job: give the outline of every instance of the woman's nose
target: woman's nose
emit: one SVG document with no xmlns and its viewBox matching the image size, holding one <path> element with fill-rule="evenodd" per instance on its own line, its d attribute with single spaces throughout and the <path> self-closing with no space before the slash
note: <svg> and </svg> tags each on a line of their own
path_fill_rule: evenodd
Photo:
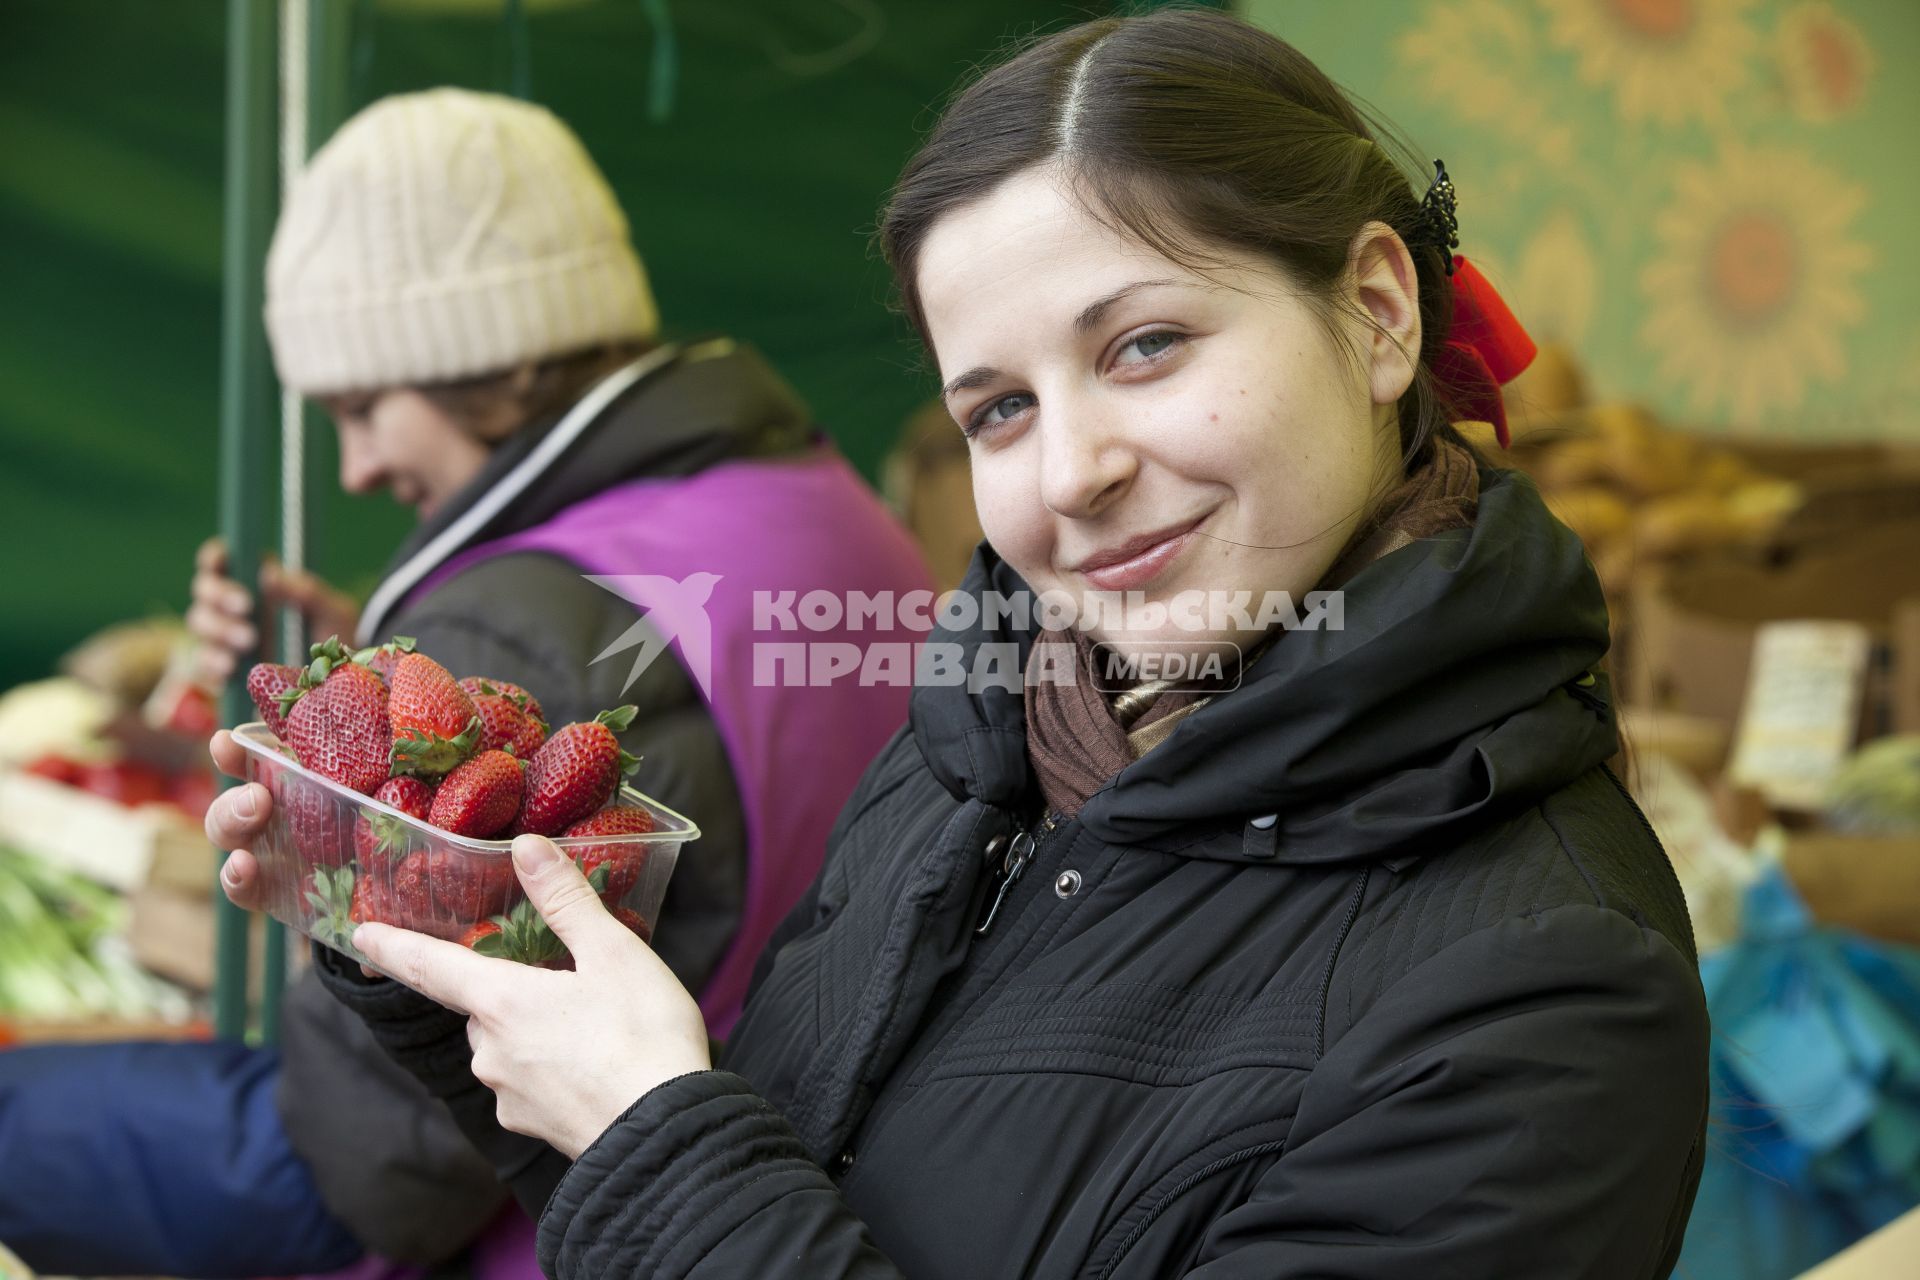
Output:
<svg viewBox="0 0 1920 1280">
<path fill-rule="evenodd" d="M 343 432 L 340 437 L 340 482 L 343 489 L 350 493 L 361 494 L 377 491 L 385 482 L 385 469 L 371 448 Z"/>
<path fill-rule="evenodd" d="M 1084 519 L 1096 515 L 1124 495 L 1139 466 L 1133 448 L 1095 414 L 1055 413 L 1047 416 L 1042 427 L 1040 490 L 1047 509 L 1066 518 Z"/>
</svg>

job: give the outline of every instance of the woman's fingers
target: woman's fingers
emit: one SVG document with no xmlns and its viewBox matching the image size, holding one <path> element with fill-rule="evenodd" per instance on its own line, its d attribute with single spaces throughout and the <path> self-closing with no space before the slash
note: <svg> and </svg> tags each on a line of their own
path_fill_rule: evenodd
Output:
<svg viewBox="0 0 1920 1280">
<path fill-rule="evenodd" d="M 215 536 L 207 539 L 196 549 L 195 558 L 196 570 L 209 573 L 224 573 L 227 562 L 227 553 L 224 541 L 221 537 Z"/>
<path fill-rule="evenodd" d="M 207 811 L 205 829 L 208 838 L 217 848 L 231 850 L 250 847 L 265 828 L 271 811 L 272 800 L 267 788 L 257 783 L 248 783 L 228 790 L 217 797 Z"/>
<path fill-rule="evenodd" d="M 257 862 L 249 851 L 238 849 L 230 853 L 220 872 L 221 885 L 228 898 L 237 906 L 247 910 L 262 910 L 265 906 L 265 894 Z"/>
<path fill-rule="evenodd" d="M 363 923 L 355 930 L 352 944 L 381 970 L 453 1011 L 470 1015 L 483 992 L 499 984 L 517 981 L 538 971 L 504 960 L 482 957 L 468 948 L 401 928 L 377 923 Z"/>
<path fill-rule="evenodd" d="M 246 772 L 247 751 L 229 731 L 222 729 L 215 733 L 209 743 L 210 757 L 223 774 L 236 778 L 243 777 Z"/>
</svg>

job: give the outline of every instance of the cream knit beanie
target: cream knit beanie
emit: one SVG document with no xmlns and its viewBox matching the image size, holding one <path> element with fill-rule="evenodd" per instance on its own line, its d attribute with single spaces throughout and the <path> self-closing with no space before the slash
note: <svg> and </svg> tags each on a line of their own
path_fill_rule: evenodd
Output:
<svg viewBox="0 0 1920 1280">
<path fill-rule="evenodd" d="M 311 395 L 430 383 L 483 374 L 608 342 L 651 338 L 657 330 L 657 311 L 616 199 L 573 132 L 543 108 L 500 96 L 449 88 L 381 99 L 352 118 L 319 150 L 288 196 L 267 259 L 266 322 L 280 379 L 288 388 Z"/>
</svg>

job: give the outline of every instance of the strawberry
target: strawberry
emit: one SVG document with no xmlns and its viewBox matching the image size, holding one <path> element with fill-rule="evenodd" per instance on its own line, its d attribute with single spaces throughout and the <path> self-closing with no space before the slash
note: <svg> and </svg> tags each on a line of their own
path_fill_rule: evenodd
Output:
<svg viewBox="0 0 1920 1280">
<path fill-rule="evenodd" d="M 385 644 L 361 649 L 352 655 L 353 660 L 366 666 L 390 685 L 394 668 L 403 655 L 414 652 L 415 642 L 412 637 L 397 636 Z"/>
<path fill-rule="evenodd" d="M 391 858 L 406 851 L 408 827 L 391 815 L 363 807 L 355 824 L 354 843 L 356 856 L 365 865 L 381 858 Z M 373 799 L 423 822 L 427 822 L 434 795 L 434 788 L 416 777 L 389 778 L 373 794 Z"/>
<path fill-rule="evenodd" d="M 573 958 L 530 901 L 523 899 L 508 912 L 474 924 L 460 936 L 459 943 L 482 954 L 552 969 L 573 970 Z M 603 873 L 588 876 L 590 885 L 598 892 L 605 893 Z"/>
<path fill-rule="evenodd" d="M 275 737 L 285 740 L 287 708 L 305 691 L 299 687 L 302 670 L 285 664 L 261 663 L 250 669 L 246 682 L 246 688 L 258 712 Z"/>
<path fill-rule="evenodd" d="M 652 927 L 637 912 L 622 906 L 611 907 L 611 915 L 643 941 L 651 944 Z"/>
<path fill-rule="evenodd" d="M 322 867 L 344 867 L 351 862 L 355 849 L 354 824 L 345 816 L 336 795 L 311 780 L 289 771 L 280 776 L 274 789 L 274 805 L 284 816 L 285 828 L 294 851 L 307 862 Z"/>
<path fill-rule="evenodd" d="M 501 854 L 471 854 L 458 849 L 436 848 L 409 853 L 392 871 L 392 894 L 394 910 L 408 927 L 447 939 L 456 939 L 476 922 L 502 911 L 518 883 L 509 858 Z"/>
<path fill-rule="evenodd" d="M 370 670 L 349 661 L 335 663 L 323 646 L 315 646 L 315 658 L 301 681 L 309 685 L 286 716 L 286 740 L 305 767 L 357 792 L 372 793 L 387 776 L 390 745 L 387 690 Z"/>
<path fill-rule="evenodd" d="M 443 776 L 472 755 L 481 740 L 482 727 L 471 698 L 444 667 L 426 655 L 415 652 L 401 655 L 391 673 L 389 709 L 392 731 L 392 772 L 410 772 L 429 777 Z"/>
<path fill-rule="evenodd" d="M 519 811 L 523 789 L 523 763 L 505 750 L 486 750 L 450 771 L 434 794 L 428 818 L 431 825 L 456 835 L 490 839 L 511 824 Z"/>
<path fill-rule="evenodd" d="M 544 723 L 544 713 L 538 701 L 525 689 L 513 683 L 484 677 L 466 677 L 459 681 L 461 688 L 476 698 L 483 696 L 494 696 L 503 697 L 524 713 Z"/>
<path fill-rule="evenodd" d="M 482 724 L 481 750 L 506 749 L 523 761 L 528 760 L 546 739 L 547 728 L 544 722 L 525 712 L 514 701 L 501 694 L 471 694 L 473 702 Z"/>
<path fill-rule="evenodd" d="M 384 872 L 359 875 L 353 885 L 348 919 L 354 924 L 373 922 L 399 924 L 403 923 L 395 907 L 390 880 Z"/>
<path fill-rule="evenodd" d="M 609 868 L 603 900 L 611 907 L 626 897 L 638 882 L 646 864 L 650 846 L 644 843 L 612 842 L 603 844 L 569 846 L 567 850 L 588 877 L 603 864 Z M 654 816 L 649 810 L 637 806 L 619 805 L 604 809 L 568 827 L 564 838 L 605 837 L 643 834 L 654 830 Z"/>
<path fill-rule="evenodd" d="M 592 721 L 569 724 L 554 732 L 529 761 L 526 774 L 525 797 L 517 829 L 549 836 L 600 809 L 613 795 L 622 777 L 638 766 L 638 759 L 621 750 L 615 734 L 629 728 L 638 708 L 628 705 L 601 713 Z"/>
</svg>

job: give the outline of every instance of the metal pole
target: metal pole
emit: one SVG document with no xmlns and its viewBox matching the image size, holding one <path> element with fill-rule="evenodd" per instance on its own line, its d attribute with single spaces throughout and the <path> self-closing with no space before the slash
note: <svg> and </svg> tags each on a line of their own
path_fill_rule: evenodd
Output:
<svg viewBox="0 0 1920 1280">
<path fill-rule="evenodd" d="M 275 392 L 262 319 L 264 257 L 275 209 L 275 20 L 272 0 L 228 0 L 228 24 L 222 308 L 220 474 L 220 521 L 235 578 L 246 583 L 255 580 L 267 522 L 269 426 L 274 420 Z M 248 914 L 231 905 L 215 885 L 216 929 L 215 1030 L 221 1037 L 242 1038 L 247 1024 Z M 251 704 L 242 681 L 229 681 L 222 712 L 228 724 L 250 718 Z"/>
</svg>

